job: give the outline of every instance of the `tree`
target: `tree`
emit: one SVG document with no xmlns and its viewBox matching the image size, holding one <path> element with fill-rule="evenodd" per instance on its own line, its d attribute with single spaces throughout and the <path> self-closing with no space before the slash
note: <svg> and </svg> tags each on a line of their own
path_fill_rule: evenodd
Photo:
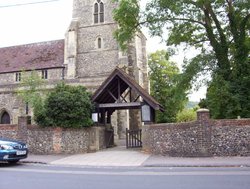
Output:
<svg viewBox="0 0 250 189">
<path fill-rule="evenodd" d="M 151 95 L 157 99 L 159 103 L 163 105 L 165 112 L 157 112 L 157 122 L 175 122 L 177 113 L 183 109 L 186 101 L 187 100 L 185 90 L 181 90 L 177 87 L 179 87 L 178 82 L 179 70 L 176 63 L 169 61 L 167 52 L 163 50 L 161 51 L 157 51 L 149 55 L 149 67 L 150 69 L 149 74 L 151 85 Z"/>
<path fill-rule="evenodd" d="M 36 71 L 26 72 L 24 71 L 21 73 L 22 77 L 22 81 L 19 85 L 19 87 L 17 91 L 18 96 L 22 99 L 24 103 L 28 104 L 29 106 L 35 110 L 39 110 L 42 105 L 42 99 L 41 90 L 43 86 L 45 83 L 41 78 Z"/>
<path fill-rule="evenodd" d="M 80 128 L 84 126 L 90 126 L 92 123 L 91 117 L 91 113 L 93 108 L 90 98 L 90 94 L 87 92 L 85 87 L 81 86 L 72 86 L 66 85 L 63 83 L 59 83 L 56 87 L 47 97 L 45 100 L 44 105 L 41 109 L 36 116 L 36 120 L 39 125 L 44 126 L 52 126 L 68 128 Z"/>
<path fill-rule="evenodd" d="M 224 117 L 230 117 L 239 115 L 243 117 L 250 117 L 250 91 L 247 86 L 250 86 L 250 35 L 249 31 L 250 25 L 250 5 L 249 0 L 180 0 L 173 1 L 171 0 L 151 0 L 146 6 L 145 12 L 140 10 L 137 0 L 116 0 L 119 4 L 119 8 L 114 11 L 114 18 L 120 26 L 115 35 L 122 47 L 125 48 L 136 32 L 140 31 L 142 26 L 147 27 L 153 36 L 159 36 L 165 38 L 168 45 L 173 45 L 177 46 L 185 43 L 187 47 L 194 47 L 201 53 L 190 60 L 185 62 L 183 77 L 183 84 L 188 90 L 191 86 L 186 83 L 195 82 L 197 77 L 203 73 L 211 72 L 211 80 L 208 84 L 208 93 L 211 93 L 207 97 L 209 102 L 216 101 L 220 104 L 207 105 L 211 110 L 212 115 L 221 115 Z M 221 87 L 231 100 L 221 99 L 222 103 L 213 91 L 219 91 Z M 222 115 L 223 110 L 218 106 L 222 106 L 226 109 L 232 108 L 234 109 Z M 169 32 L 168 36 L 163 36 L 164 28 Z"/>
<path fill-rule="evenodd" d="M 197 120 L 197 115 L 195 109 L 185 109 L 183 110 L 177 114 L 177 122 L 188 122 Z"/>
</svg>

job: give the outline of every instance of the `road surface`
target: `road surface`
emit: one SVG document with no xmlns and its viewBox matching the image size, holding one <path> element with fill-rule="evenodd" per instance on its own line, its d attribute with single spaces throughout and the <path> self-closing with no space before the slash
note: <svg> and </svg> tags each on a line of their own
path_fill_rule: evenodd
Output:
<svg viewBox="0 0 250 189">
<path fill-rule="evenodd" d="M 30 164 L 20 164 L 14 165 L 0 164 L 0 189 L 250 189 L 250 168 L 245 167 L 233 168 L 194 168 L 190 167 L 182 168 L 160 167 L 156 168 L 148 167 L 135 167 L 117 168 L 108 167 L 104 168 L 82 167 L 72 167 Z"/>
</svg>

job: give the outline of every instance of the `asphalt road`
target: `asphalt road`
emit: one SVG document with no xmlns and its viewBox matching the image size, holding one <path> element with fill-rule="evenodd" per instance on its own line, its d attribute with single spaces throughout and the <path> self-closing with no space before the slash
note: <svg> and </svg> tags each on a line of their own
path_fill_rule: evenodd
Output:
<svg viewBox="0 0 250 189">
<path fill-rule="evenodd" d="M 100 189 L 170 189 L 250 189 L 250 168 L 243 167 L 239 168 L 170 168 L 133 167 L 121 168 L 101 168 L 79 167 L 68 167 L 45 165 L 38 165 L 22 164 L 14 165 L 0 164 L 0 189 Z"/>
</svg>

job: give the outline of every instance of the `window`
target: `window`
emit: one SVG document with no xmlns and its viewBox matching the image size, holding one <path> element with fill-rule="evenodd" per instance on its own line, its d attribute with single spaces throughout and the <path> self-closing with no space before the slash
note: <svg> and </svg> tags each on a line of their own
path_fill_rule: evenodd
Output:
<svg viewBox="0 0 250 189">
<path fill-rule="evenodd" d="M 103 49 L 104 48 L 104 44 L 103 39 L 102 37 L 98 36 L 95 41 L 95 48 L 98 49 Z"/>
<path fill-rule="evenodd" d="M 46 69 L 44 70 L 42 70 L 42 79 L 48 79 L 48 70 Z"/>
<path fill-rule="evenodd" d="M 21 73 L 19 71 L 17 74 L 16 72 L 16 77 L 15 78 L 16 82 L 20 82 L 21 80 Z"/>
<path fill-rule="evenodd" d="M 27 101 L 25 105 L 25 109 L 26 111 L 25 110 L 27 116 L 29 113 L 29 105 Z"/>
<path fill-rule="evenodd" d="M 98 3 L 95 3 L 94 8 L 94 23 L 98 23 L 98 11 L 99 13 L 98 6 L 99 6 Z"/>
<path fill-rule="evenodd" d="M 104 3 L 100 1 L 102 0 L 97 0 L 97 1 L 94 5 L 94 23 L 103 23 L 104 21 Z"/>
<path fill-rule="evenodd" d="M 102 39 L 100 38 L 99 37 L 97 43 L 98 41 L 98 49 L 101 49 L 102 47 Z"/>
<path fill-rule="evenodd" d="M 99 14 L 100 18 L 100 22 L 103 23 L 104 21 L 104 5 L 101 1 L 100 6 L 100 10 Z"/>
</svg>

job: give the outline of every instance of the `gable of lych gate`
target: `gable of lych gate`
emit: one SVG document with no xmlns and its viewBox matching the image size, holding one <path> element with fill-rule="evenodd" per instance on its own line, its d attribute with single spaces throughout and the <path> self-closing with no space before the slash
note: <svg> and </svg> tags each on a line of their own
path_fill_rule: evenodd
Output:
<svg viewBox="0 0 250 189">
<path fill-rule="evenodd" d="M 99 107 L 111 108 L 122 109 L 136 108 L 142 105 L 139 101 L 138 103 L 139 96 L 143 99 L 143 104 L 147 104 L 155 110 L 157 110 L 164 111 L 163 107 L 144 89 L 133 79 L 125 72 L 119 68 L 116 68 L 110 75 L 95 92 L 92 97 L 92 102 L 99 105 Z M 137 99 L 131 100 L 128 102 L 122 95 L 128 90 L 132 91 L 137 94 Z"/>
</svg>

